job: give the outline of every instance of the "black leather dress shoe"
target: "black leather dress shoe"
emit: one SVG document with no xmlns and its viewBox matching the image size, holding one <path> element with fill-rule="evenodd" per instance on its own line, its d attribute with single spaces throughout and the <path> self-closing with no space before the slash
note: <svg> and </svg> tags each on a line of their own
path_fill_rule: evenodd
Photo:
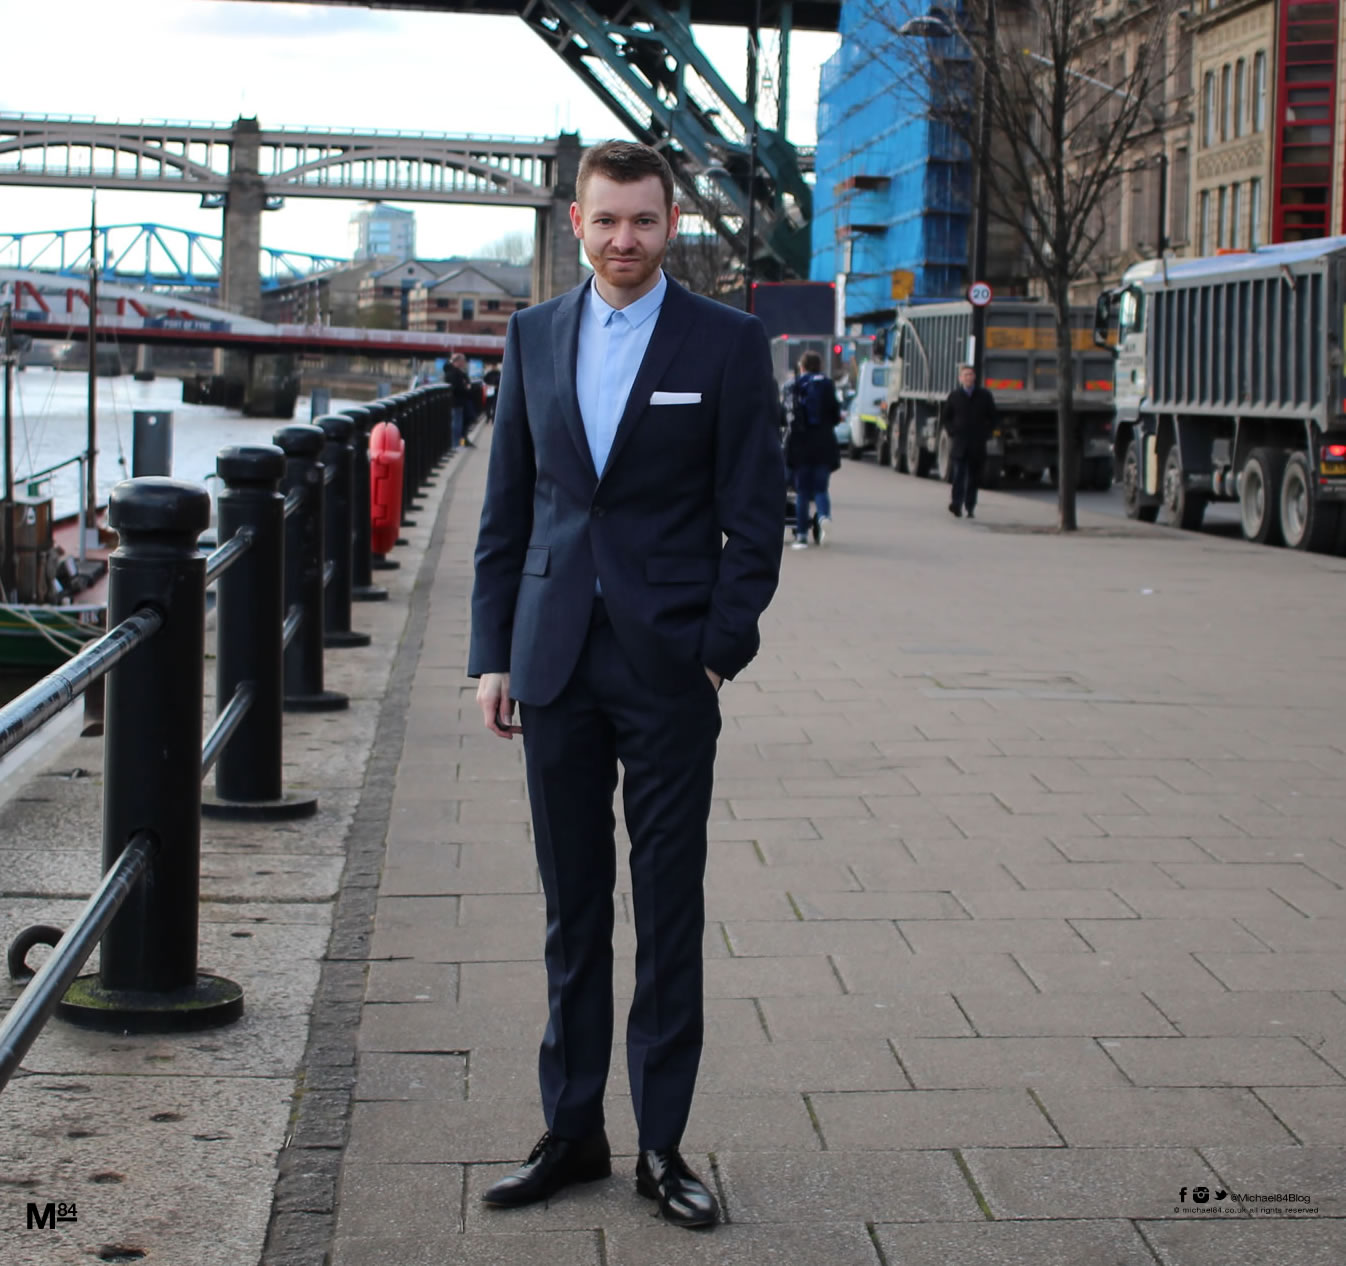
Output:
<svg viewBox="0 0 1346 1266">
<path fill-rule="evenodd" d="M 603 1130 L 576 1141 L 560 1138 L 548 1132 L 543 1135 L 521 1167 L 490 1187 L 482 1196 L 483 1203 L 495 1207 L 517 1207 L 545 1200 L 569 1184 L 595 1181 L 611 1175 L 611 1157 L 609 1143 Z"/>
<path fill-rule="evenodd" d="M 707 1228 L 716 1225 L 719 1211 L 717 1201 L 701 1180 L 692 1172 L 676 1149 L 662 1150 L 645 1150 L 640 1153 L 636 1171 L 637 1192 L 645 1197 L 656 1200 L 664 1218 L 675 1225 L 690 1228 Z"/>
</svg>

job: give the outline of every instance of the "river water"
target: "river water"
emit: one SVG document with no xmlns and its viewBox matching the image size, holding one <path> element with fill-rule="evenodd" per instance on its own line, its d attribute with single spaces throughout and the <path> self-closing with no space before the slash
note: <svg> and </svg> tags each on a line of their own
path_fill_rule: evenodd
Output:
<svg viewBox="0 0 1346 1266">
<path fill-rule="evenodd" d="M 131 476 L 134 410 L 169 410 L 173 413 L 172 473 L 176 478 L 203 483 L 214 471 L 218 449 L 229 445 L 266 444 L 283 421 L 245 417 L 222 407 L 185 404 L 181 398 L 181 382 L 172 377 L 142 383 L 129 376 L 97 379 L 97 483 L 99 504 L 105 504 L 113 485 Z M 23 478 L 27 474 L 76 456 L 86 448 L 87 380 L 85 374 L 32 366 L 14 376 L 13 417 L 13 450 L 17 491 L 24 491 Z M 73 465 L 54 476 L 48 489 L 56 516 L 78 512 L 79 468 Z M 310 421 L 310 398 L 302 394 L 297 402 L 293 422 Z M 339 410 L 359 401 L 333 398 L 330 408 Z"/>
</svg>

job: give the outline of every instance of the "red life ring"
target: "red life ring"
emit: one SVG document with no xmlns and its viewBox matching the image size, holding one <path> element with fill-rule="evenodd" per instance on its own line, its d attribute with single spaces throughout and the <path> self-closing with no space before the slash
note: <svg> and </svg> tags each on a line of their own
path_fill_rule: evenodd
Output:
<svg viewBox="0 0 1346 1266">
<path fill-rule="evenodd" d="M 371 553 L 379 555 L 387 555 L 396 543 L 401 521 L 405 452 L 405 444 L 396 425 L 390 422 L 380 422 L 373 427 L 370 438 Z"/>
</svg>

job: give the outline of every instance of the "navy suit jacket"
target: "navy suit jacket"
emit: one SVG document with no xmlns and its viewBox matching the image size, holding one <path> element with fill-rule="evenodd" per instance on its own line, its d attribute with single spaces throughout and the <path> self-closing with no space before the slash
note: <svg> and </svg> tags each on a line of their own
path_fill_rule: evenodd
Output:
<svg viewBox="0 0 1346 1266">
<path fill-rule="evenodd" d="M 705 666 L 730 679 L 752 660 L 759 646 L 758 622 L 777 586 L 783 538 L 783 464 L 778 431 L 778 407 L 767 339 L 758 319 L 687 291 L 671 280 L 602 472 L 596 471 L 580 414 L 575 385 L 579 324 L 588 282 L 554 300 L 516 313 L 509 322 L 476 555 L 469 675 L 509 671 L 512 698 L 539 707 L 555 700 L 574 672 L 591 622 L 596 580 L 600 582 L 613 630 L 642 680 L 661 693 L 676 694 L 696 686 Z M 652 404 L 656 391 L 696 395 L 695 402 Z"/>
</svg>

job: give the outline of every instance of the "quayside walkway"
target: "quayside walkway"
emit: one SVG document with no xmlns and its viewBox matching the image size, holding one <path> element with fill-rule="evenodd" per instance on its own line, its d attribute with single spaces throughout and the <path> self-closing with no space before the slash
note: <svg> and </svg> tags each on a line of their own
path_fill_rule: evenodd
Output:
<svg viewBox="0 0 1346 1266">
<path fill-rule="evenodd" d="M 520 749 L 483 733 L 464 672 L 471 544 L 486 471 L 480 454 L 464 472 L 447 509 L 393 800 L 359 1036 L 359 1063 L 338 1201 L 335 1266 L 476 1264 L 920 1266 L 993 1263 L 1225 1266 L 1236 1261 L 1335 1266 L 1346 1252 L 1346 814 L 1346 744 L 1339 686 L 1346 564 L 1084 516 L 1086 530 L 1071 540 L 1044 532 L 1053 508 L 991 494 L 976 524 L 950 518 L 939 486 L 851 464 L 837 477 L 835 541 L 822 551 L 789 552 L 758 660 L 726 690 L 708 877 L 708 1048 L 685 1151 L 716 1182 L 730 1224 L 700 1236 L 662 1225 L 632 1190 L 634 1133 L 618 1051 L 608 1112 L 615 1176 L 529 1211 L 491 1212 L 477 1203 L 482 1188 L 525 1155 L 541 1128 L 533 1076 L 543 1007 L 542 904 L 531 853 Z M 1307 1194 L 1317 1215 L 1287 1217 L 1288 1204 L 1236 1204 L 1230 1194 Z M 630 913 L 618 929 L 618 991 L 629 998 Z"/>
<path fill-rule="evenodd" d="M 685 1152 L 718 1189 L 728 1224 L 701 1235 L 666 1227 L 633 1192 L 634 1134 L 620 1053 L 614 1061 L 608 1126 L 618 1156 L 613 1177 L 525 1211 L 488 1212 L 476 1197 L 524 1157 L 542 1129 L 533 1069 L 543 1015 L 542 904 L 531 848 L 520 749 L 484 734 L 464 670 L 473 543 L 490 431 L 428 499 L 384 615 L 400 632 L 332 669 L 334 685 L 359 695 L 350 719 L 306 721 L 307 774 L 342 811 L 319 832 L 221 841 L 216 866 L 242 866 L 233 905 L 211 904 L 201 961 L 249 986 L 258 1002 L 240 1024 L 191 1041 L 101 1038 L 52 1027 L 0 1104 L 1 1227 L 16 1226 L 26 1199 L 80 1195 L 80 1225 L 59 1242 L 22 1232 L 20 1261 L 87 1262 L 100 1243 L 139 1247 L 152 1263 L 338 1266 L 1068 1266 L 1339 1265 L 1346 1254 L 1346 764 L 1341 681 L 1346 562 L 1129 524 L 1085 511 L 1078 537 L 1052 534 L 1053 508 L 1006 493 L 985 494 L 976 523 L 951 519 L 940 486 L 849 463 L 835 480 L 835 538 L 824 551 L 787 552 L 759 659 L 726 691 L 707 885 L 707 1050 Z M 29 792 L 5 809 L 5 859 L 33 850 L 15 831 L 25 814 L 57 816 Z M 626 905 L 618 909 L 618 993 L 628 998 L 633 939 Z M 58 904 L 32 900 L 24 924 Z"/>
</svg>

